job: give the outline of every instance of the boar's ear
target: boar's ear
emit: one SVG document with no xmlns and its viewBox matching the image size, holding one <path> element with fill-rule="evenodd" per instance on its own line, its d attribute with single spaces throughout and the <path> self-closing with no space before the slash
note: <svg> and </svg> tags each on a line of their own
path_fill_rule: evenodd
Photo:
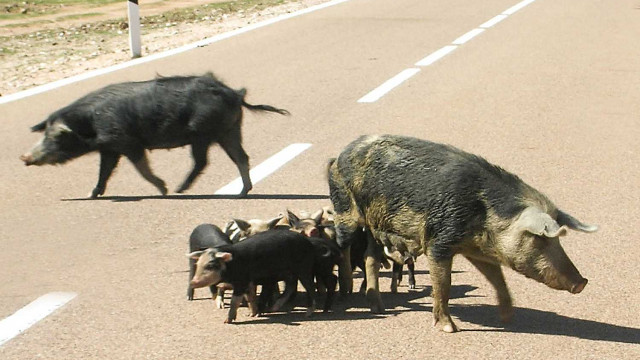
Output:
<svg viewBox="0 0 640 360">
<path fill-rule="evenodd" d="M 40 123 L 35 125 L 30 128 L 32 132 L 41 132 L 45 130 L 46 129 L 47 121 L 48 120 L 45 120 Z"/>
<path fill-rule="evenodd" d="M 251 225 L 249 222 L 239 219 L 233 219 L 233 220 L 240 230 L 245 231 L 251 227 Z"/>
<path fill-rule="evenodd" d="M 224 262 L 228 262 L 232 260 L 232 254 L 227 252 L 218 252 L 215 254 L 215 258 L 222 260 Z"/>
<path fill-rule="evenodd" d="M 517 221 L 519 228 L 532 234 L 549 238 L 553 238 L 566 235 L 567 231 L 567 226 L 560 226 L 551 216 L 535 207 L 529 207 L 523 211 Z"/>
<path fill-rule="evenodd" d="M 598 230 L 598 225 L 591 225 L 585 224 L 576 219 L 570 215 L 560 210 L 558 210 L 557 222 L 561 225 L 565 225 L 571 229 L 589 233 L 594 232 Z"/>
<path fill-rule="evenodd" d="M 279 216 L 274 218 L 268 221 L 268 224 L 267 222 L 268 229 L 274 229 L 279 222 L 282 218 L 283 216 L 281 215 Z"/>
<path fill-rule="evenodd" d="M 192 259 L 194 260 L 198 260 L 201 255 L 206 251 L 203 250 L 201 251 L 196 251 L 186 254 L 187 257 Z"/>
</svg>

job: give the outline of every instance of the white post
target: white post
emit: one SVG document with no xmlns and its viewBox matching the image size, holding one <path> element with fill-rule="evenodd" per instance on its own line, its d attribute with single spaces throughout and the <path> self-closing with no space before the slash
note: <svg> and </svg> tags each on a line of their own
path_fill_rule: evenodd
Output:
<svg viewBox="0 0 640 360">
<path fill-rule="evenodd" d="M 141 56 L 141 47 L 140 24 L 140 20 L 139 11 L 138 0 L 128 0 L 128 9 L 129 31 L 129 35 L 131 54 L 133 58 L 137 58 Z"/>
</svg>

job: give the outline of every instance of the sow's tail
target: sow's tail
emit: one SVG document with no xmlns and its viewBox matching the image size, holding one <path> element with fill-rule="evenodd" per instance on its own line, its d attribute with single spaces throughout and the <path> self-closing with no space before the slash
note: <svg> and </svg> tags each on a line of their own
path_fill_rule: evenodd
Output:
<svg viewBox="0 0 640 360">
<path fill-rule="evenodd" d="M 247 108 L 253 111 L 264 111 L 275 112 L 284 115 L 290 115 L 290 112 L 284 109 L 280 109 L 269 105 L 253 105 L 248 103 L 244 100 L 246 93 L 246 88 L 245 90 L 244 88 L 237 91 L 238 95 L 240 96 L 242 105 Z"/>
</svg>

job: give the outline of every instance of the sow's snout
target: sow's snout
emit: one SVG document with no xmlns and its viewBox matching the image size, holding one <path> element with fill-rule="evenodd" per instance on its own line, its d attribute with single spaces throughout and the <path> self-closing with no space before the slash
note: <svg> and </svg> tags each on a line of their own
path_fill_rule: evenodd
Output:
<svg viewBox="0 0 640 360">
<path fill-rule="evenodd" d="M 585 287 L 588 282 L 589 281 L 585 278 L 583 278 L 582 281 L 574 285 L 570 290 L 571 293 L 573 294 L 577 294 L 581 292 Z"/>
</svg>

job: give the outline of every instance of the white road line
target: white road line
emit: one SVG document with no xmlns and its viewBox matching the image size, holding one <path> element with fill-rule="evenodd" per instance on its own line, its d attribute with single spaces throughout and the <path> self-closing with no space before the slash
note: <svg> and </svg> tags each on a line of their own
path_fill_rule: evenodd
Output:
<svg viewBox="0 0 640 360">
<path fill-rule="evenodd" d="M 491 27 L 495 25 L 508 17 L 509 16 L 504 14 L 500 14 L 484 23 L 479 26 L 479 28 L 483 28 L 486 29 Z"/>
<path fill-rule="evenodd" d="M 411 77 L 418 73 L 421 70 L 417 68 L 410 68 L 404 70 L 381 85 L 369 93 L 358 100 L 359 103 L 371 103 L 376 101 L 397 86 Z"/>
<path fill-rule="evenodd" d="M 475 37 L 485 31 L 485 29 L 477 28 L 476 28 L 472 30 L 459 37 L 451 43 L 457 45 L 461 45 L 467 42 Z"/>
<path fill-rule="evenodd" d="M 456 39 L 449 45 L 443 47 L 415 63 L 415 66 L 423 67 L 431 65 L 453 51 L 459 46 L 469 41 L 514 13 L 536 0 L 524 0 L 482 24 L 478 27 L 464 34 Z M 388 80 L 377 88 L 358 100 L 359 103 L 371 103 L 378 100 L 392 89 L 399 85 L 407 79 L 419 72 L 420 69 L 411 68 L 405 70 L 394 77 Z"/>
<path fill-rule="evenodd" d="M 455 45 L 448 45 L 431 54 L 419 61 L 414 65 L 419 66 L 427 66 L 432 64 L 440 59 L 450 53 L 458 47 Z"/>
<path fill-rule="evenodd" d="M 44 295 L 35 300 L 12 315 L 0 321 L 0 346 L 14 337 L 25 331 L 30 327 L 70 301 L 78 295 L 76 293 L 66 292 L 53 292 Z"/>
<path fill-rule="evenodd" d="M 531 3 L 535 1 L 536 0 L 524 0 L 506 10 L 501 14 L 510 15 L 511 15 L 523 8 Z"/>
<path fill-rule="evenodd" d="M 0 97 L 0 104 L 6 103 L 45 92 L 80 81 L 106 74 L 140 64 L 171 56 L 213 43 L 263 27 L 270 25 L 274 23 L 309 13 L 335 5 L 345 2 L 350 0 L 334 0 L 291 13 L 282 15 L 271 19 L 260 22 L 225 33 L 174 49 L 148 56 L 132 60 L 109 67 L 91 71 L 74 76 L 49 83 L 16 93 Z"/>
<path fill-rule="evenodd" d="M 306 150 L 311 146 L 311 144 L 305 143 L 295 143 L 290 145 L 253 168 L 250 172 L 250 176 L 253 184 L 255 184 L 268 176 Z M 239 177 L 227 185 L 221 188 L 214 193 L 217 195 L 239 195 L 243 187 L 242 179 Z"/>
</svg>

